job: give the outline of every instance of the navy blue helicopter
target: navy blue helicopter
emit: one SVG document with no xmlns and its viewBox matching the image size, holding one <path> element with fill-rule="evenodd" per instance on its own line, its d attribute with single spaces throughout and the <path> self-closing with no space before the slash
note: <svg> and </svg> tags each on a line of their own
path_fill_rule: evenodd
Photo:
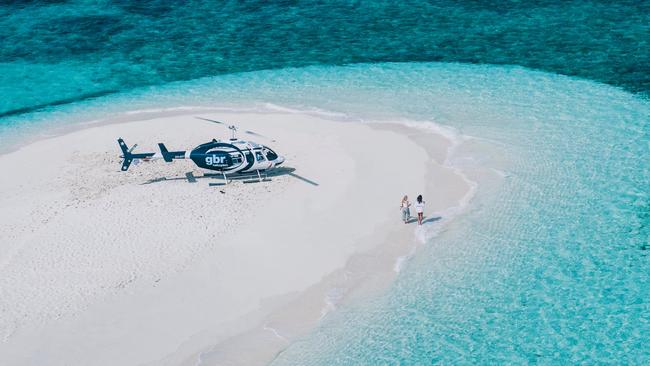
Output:
<svg viewBox="0 0 650 366">
<path fill-rule="evenodd" d="M 169 151 L 163 143 L 159 143 L 160 153 L 165 162 L 171 162 L 178 159 L 190 159 L 199 167 L 203 169 L 220 172 L 226 179 L 226 174 L 243 173 L 260 173 L 281 165 L 285 159 L 267 146 L 250 141 L 242 140 L 236 137 L 237 127 L 220 121 L 197 117 L 202 120 L 228 126 L 232 133 L 231 138 L 226 141 L 214 139 L 209 142 L 200 145 L 191 150 L 175 151 Z M 123 139 L 119 137 L 118 142 L 123 154 L 119 157 L 123 159 L 121 170 L 127 171 L 132 162 L 153 160 L 156 153 L 132 153 L 137 144 L 129 149 Z M 245 131 L 245 133 L 257 136 L 266 137 L 252 131 Z"/>
</svg>

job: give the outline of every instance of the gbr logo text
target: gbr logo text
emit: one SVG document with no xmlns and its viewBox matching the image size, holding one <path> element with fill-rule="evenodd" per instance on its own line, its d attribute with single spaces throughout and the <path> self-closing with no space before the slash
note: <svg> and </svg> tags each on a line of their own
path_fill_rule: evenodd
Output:
<svg viewBox="0 0 650 366">
<path fill-rule="evenodd" d="M 214 166 L 223 166 L 227 165 L 226 158 L 226 156 L 221 155 L 221 156 L 212 154 L 214 155 L 210 155 L 206 156 L 205 161 L 207 165 Z"/>
</svg>

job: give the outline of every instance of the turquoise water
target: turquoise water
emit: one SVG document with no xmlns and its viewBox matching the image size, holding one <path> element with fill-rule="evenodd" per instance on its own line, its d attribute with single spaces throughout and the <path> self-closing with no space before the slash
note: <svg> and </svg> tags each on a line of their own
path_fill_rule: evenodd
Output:
<svg viewBox="0 0 650 366">
<path fill-rule="evenodd" d="M 126 111 L 187 106 L 268 109 L 270 103 L 351 120 L 394 119 L 443 124 L 478 139 L 460 149 L 451 162 L 475 174 L 479 187 L 469 209 L 438 236 L 421 247 L 384 294 L 360 304 L 349 304 L 330 314 L 318 329 L 277 356 L 276 365 L 455 364 L 650 364 L 650 103 L 642 94 L 649 90 L 648 2 L 499 2 L 443 2 L 433 5 L 415 2 L 394 6 L 381 2 L 341 2 L 333 4 L 230 2 L 217 6 L 194 2 L 179 7 L 152 2 L 32 2 L 0 5 L 0 151 L 38 134 L 91 120 L 113 117 Z M 480 167 L 495 168 L 503 177 L 498 184 L 482 184 Z M 345 66 L 324 65 L 363 61 L 368 63 Z M 486 149 L 473 149 L 472 143 L 485 145 Z M 459 61 L 453 63 L 411 61 Z"/>
<path fill-rule="evenodd" d="M 200 1 L 172 2 L 156 0 L 126 1 L 36 1 L 0 2 L 0 116 L 16 114 L 140 87 L 227 73 L 322 64 L 338 64 L 365 62 L 388 62 L 433 61 L 494 64 L 513 64 L 596 80 L 646 93 L 650 90 L 650 1 L 515 1 L 353 1 Z"/>
</svg>

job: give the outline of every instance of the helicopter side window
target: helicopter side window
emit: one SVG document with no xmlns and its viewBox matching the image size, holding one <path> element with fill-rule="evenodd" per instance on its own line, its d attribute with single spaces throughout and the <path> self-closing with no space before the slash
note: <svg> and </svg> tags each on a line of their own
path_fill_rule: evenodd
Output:
<svg viewBox="0 0 650 366">
<path fill-rule="evenodd" d="M 265 159 L 264 155 L 260 151 L 256 151 L 255 153 L 256 159 L 259 163 L 259 161 L 264 161 Z"/>
</svg>

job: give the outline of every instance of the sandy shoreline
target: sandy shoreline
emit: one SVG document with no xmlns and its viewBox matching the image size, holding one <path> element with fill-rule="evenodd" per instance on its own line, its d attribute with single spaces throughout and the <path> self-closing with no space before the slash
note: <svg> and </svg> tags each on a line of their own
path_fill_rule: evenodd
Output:
<svg viewBox="0 0 650 366">
<path fill-rule="evenodd" d="M 418 234 L 414 224 L 401 225 L 397 205 L 402 194 L 424 193 L 430 218 L 458 204 L 471 188 L 461 175 L 444 165 L 449 142 L 444 136 L 418 131 L 399 125 L 332 122 L 301 114 L 218 114 L 203 115 L 236 122 L 243 128 L 255 130 L 278 140 L 268 145 L 287 157 L 287 165 L 317 186 L 284 174 L 267 183 L 248 184 L 236 183 L 223 188 L 209 187 L 206 178 L 191 184 L 184 178 L 189 171 L 199 178 L 202 173 L 189 162 L 166 164 L 160 161 L 135 166 L 128 173 L 120 173 L 116 137 L 139 144 L 138 151 L 156 151 L 155 143 L 164 142 L 171 148 L 188 149 L 213 137 L 227 137 L 227 131 L 195 119 L 188 114 L 90 128 L 32 144 L 0 157 L 0 168 L 13 174 L 0 182 L 0 232 L 5 239 L 0 246 L 0 329 L 0 363 L 5 364 L 185 364 L 238 364 L 265 363 L 295 338 L 313 328 L 324 314 L 346 298 L 370 291 L 393 278 L 396 258 L 411 252 Z M 442 224 L 433 219 L 426 226 Z"/>
</svg>

